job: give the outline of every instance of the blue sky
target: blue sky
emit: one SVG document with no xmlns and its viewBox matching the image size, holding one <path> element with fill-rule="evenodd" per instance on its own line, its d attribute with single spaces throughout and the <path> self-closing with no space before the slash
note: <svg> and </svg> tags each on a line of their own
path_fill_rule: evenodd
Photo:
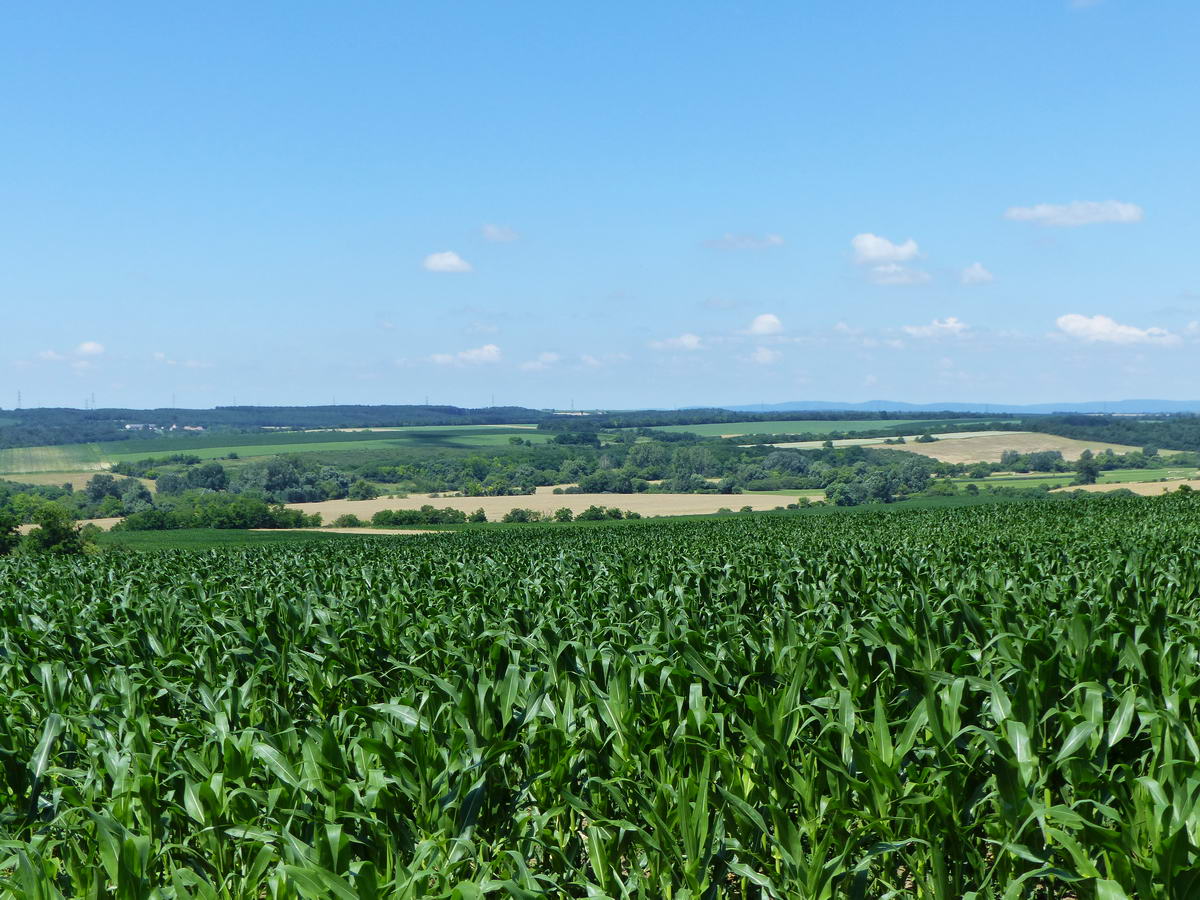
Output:
<svg viewBox="0 0 1200 900">
<path fill-rule="evenodd" d="M 0 200 L 1 406 L 25 405 L 162 405 L 370 403 L 616 407 L 771 402 L 802 399 L 1017 402 L 1199 396 L 1200 280 L 1195 248 L 1200 122 L 1195 45 L 1200 6 L 1183 0 L 1055 0 L 908 4 L 783 2 L 323 4 L 28 4 L 7 10 L 0 36 Z"/>
</svg>

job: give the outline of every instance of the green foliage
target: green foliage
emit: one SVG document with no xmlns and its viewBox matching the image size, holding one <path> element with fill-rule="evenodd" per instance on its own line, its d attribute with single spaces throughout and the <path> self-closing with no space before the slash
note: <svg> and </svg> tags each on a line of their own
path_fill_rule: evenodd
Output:
<svg viewBox="0 0 1200 900">
<path fill-rule="evenodd" d="M 359 539 L 202 552 L 106 553 L 97 557 L 10 556 L 0 561 L 0 897 L 227 898 L 611 897 L 854 898 L 1192 897 L 1200 890 L 1197 822 L 1200 502 L 1185 494 L 901 512 L 730 517 L 696 522 L 617 523 L 601 528 L 480 529 L 430 538 Z"/>
<path fill-rule="evenodd" d="M 1075 464 L 1076 477 L 1073 483 L 1081 485 L 1095 484 L 1100 474 L 1100 468 L 1099 464 L 1090 450 L 1085 449 Z"/>
<path fill-rule="evenodd" d="M 0 556 L 6 555 L 16 549 L 20 542 L 20 535 L 18 529 L 18 522 L 15 516 L 0 512 Z"/>
<path fill-rule="evenodd" d="M 371 524 L 375 526 L 390 527 L 401 527 L 417 525 L 458 524 L 465 523 L 468 519 L 466 512 L 450 507 L 437 509 L 429 503 L 416 510 L 407 509 L 379 510 L 372 516 Z"/>
<path fill-rule="evenodd" d="M 218 493 L 189 492 L 181 497 L 171 506 L 145 509 L 129 515 L 115 527 L 133 531 L 202 528 L 232 529 L 317 527 L 322 523 L 320 513 L 308 515 L 298 510 L 267 502 L 259 497 Z"/>
<path fill-rule="evenodd" d="M 368 500 L 376 498 L 379 494 L 378 489 L 370 483 L 362 479 L 357 479 L 351 484 L 347 493 L 348 499 L 355 500 Z"/>
<path fill-rule="evenodd" d="M 84 553 L 85 544 L 79 528 L 75 523 L 69 511 L 58 503 L 50 502 L 40 507 L 34 515 L 33 520 L 36 527 L 27 534 L 22 541 L 23 548 L 28 552 L 34 554 L 50 554 L 64 556 Z"/>
</svg>

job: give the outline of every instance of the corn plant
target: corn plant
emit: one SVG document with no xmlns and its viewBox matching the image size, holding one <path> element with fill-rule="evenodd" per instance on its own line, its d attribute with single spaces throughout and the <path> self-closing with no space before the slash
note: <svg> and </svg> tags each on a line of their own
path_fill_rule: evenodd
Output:
<svg viewBox="0 0 1200 900">
<path fill-rule="evenodd" d="M 1177 496 L 912 511 L 626 523 L 599 528 L 488 532 L 214 551 L 114 552 L 78 559 L 0 560 L 0 897 L 238 900 L 515 897 L 700 898 L 1144 898 L 1200 896 L 1200 500 Z"/>
</svg>

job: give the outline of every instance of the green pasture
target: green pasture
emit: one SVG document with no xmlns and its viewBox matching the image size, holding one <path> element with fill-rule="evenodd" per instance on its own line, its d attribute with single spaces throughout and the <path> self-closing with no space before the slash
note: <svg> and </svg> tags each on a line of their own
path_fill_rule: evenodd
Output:
<svg viewBox="0 0 1200 900">
<path fill-rule="evenodd" d="M 521 427 L 453 426 L 420 426 L 386 431 L 319 431 L 237 434 L 221 433 L 140 439 L 89 444 L 61 445 L 0 450 L 0 474 L 65 471 L 174 454 L 189 454 L 205 459 L 223 458 L 234 452 L 242 458 L 335 450 L 387 450 L 400 448 L 459 449 L 500 448 L 508 445 L 511 437 L 542 444 L 552 439 L 552 435 Z"/>
</svg>

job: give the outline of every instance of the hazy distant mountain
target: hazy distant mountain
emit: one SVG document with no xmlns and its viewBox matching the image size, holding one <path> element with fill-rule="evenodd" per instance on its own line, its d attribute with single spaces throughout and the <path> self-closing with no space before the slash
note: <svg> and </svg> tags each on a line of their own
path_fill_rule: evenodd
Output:
<svg viewBox="0 0 1200 900">
<path fill-rule="evenodd" d="M 1031 404 L 968 403 L 954 402 L 915 404 L 898 401 L 876 400 L 857 403 L 847 403 L 824 401 L 797 401 L 775 404 L 752 404 L 721 407 L 732 411 L 755 412 L 793 412 L 797 411 L 860 410 L 866 412 L 895 411 L 929 412 L 944 411 L 979 412 L 983 413 L 1044 414 L 1068 412 L 1083 413 L 1140 414 L 1183 413 L 1200 413 L 1200 401 L 1185 401 L 1141 399 L 1112 401 L 1096 401 Z"/>
</svg>

